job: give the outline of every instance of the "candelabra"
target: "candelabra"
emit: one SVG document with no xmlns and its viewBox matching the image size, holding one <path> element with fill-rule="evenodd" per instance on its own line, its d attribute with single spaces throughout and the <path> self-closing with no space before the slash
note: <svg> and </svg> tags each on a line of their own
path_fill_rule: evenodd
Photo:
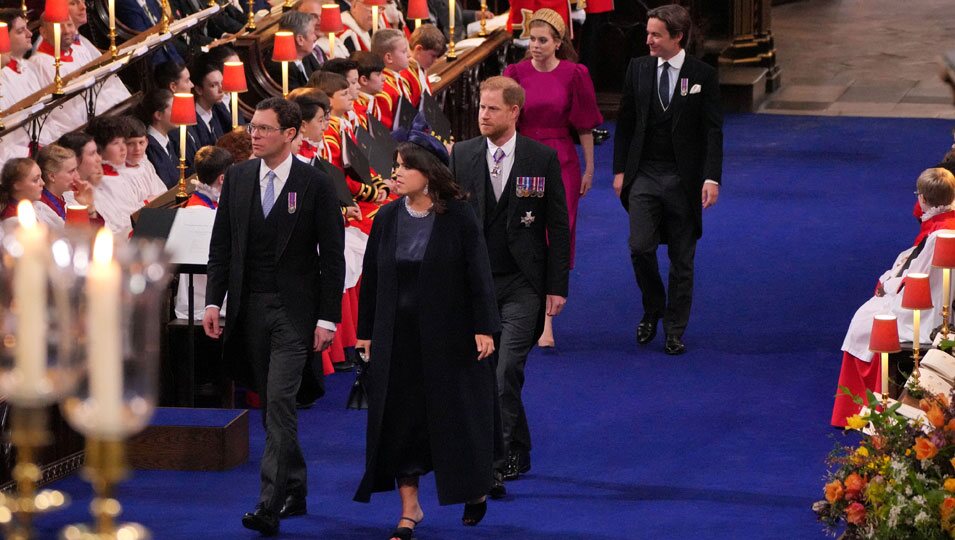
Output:
<svg viewBox="0 0 955 540">
<path fill-rule="evenodd" d="M 256 30 L 256 25 L 254 15 L 255 15 L 254 4 L 254 0 L 248 0 L 248 16 L 247 20 L 246 27 L 249 32 Z"/>
<path fill-rule="evenodd" d="M 160 33 L 164 34 L 169 32 L 170 17 L 169 19 L 170 6 L 168 0 L 161 0 L 161 8 L 162 14 L 160 22 Z"/>
<path fill-rule="evenodd" d="M 486 27 L 486 21 L 487 5 L 486 0 L 482 0 L 480 6 L 481 10 L 480 15 L 481 18 L 480 23 L 480 29 L 479 36 L 483 37 L 487 36 Z"/>
</svg>

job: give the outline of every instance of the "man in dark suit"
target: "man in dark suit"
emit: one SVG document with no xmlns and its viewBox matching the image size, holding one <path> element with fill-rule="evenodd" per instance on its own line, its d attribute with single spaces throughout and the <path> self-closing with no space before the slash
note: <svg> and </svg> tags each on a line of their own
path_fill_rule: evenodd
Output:
<svg viewBox="0 0 955 540">
<path fill-rule="evenodd" d="M 569 245 L 568 214 L 559 161 L 555 150 L 516 133 L 516 125 L 524 99 L 524 91 L 514 80 L 504 77 L 492 77 L 481 84 L 479 123 L 482 136 L 455 144 L 451 156 L 451 167 L 457 181 L 471 196 L 470 200 L 484 226 L 502 324 L 497 351 L 497 380 L 506 457 L 495 464 L 495 477 L 490 496 L 500 498 L 506 494 L 502 480 L 512 480 L 530 469 L 531 437 L 521 396 L 527 355 L 543 330 L 544 313 L 554 316 L 560 313 L 568 295 Z"/>
<path fill-rule="evenodd" d="M 705 63 L 686 54 L 684 47 L 690 27 L 690 19 L 686 10 L 679 5 L 665 5 L 649 11 L 647 28 L 650 55 L 631 60 L 626 76 L 614 144 L 614 187 L 630 217 L 629 246 L 636 279 L 643 296 L 643 317 L 637 328 L 638 344 L 648 344 L 656 335 L 658 322 L 662 318 L 666 337 L 664 351 L 672 356 L 686 351 L 682 338 L 689 318 L 692 295 L 694 254 L 697 240 L 702 235 L 702 210 L 715 204 L 719 194 L 722 164 L 722 119 L 717 72 Z M 656 252 L 660 243 L 667 243 L 670 262 L 669 285 L 665 290 L 659 273 Z"/>
<path fill-rule="evenodd" d="M 158 24 L 162 18 L 162 9 L 159 0 L 117 0 L 115 4 L 115 11 L 116 19 L 132 30 L 142 32 Z M 188 46 L 179 36 L 173 36 L 172 41 L 155 50 L 152 54 L 151 60 L 154 65 L 167 61 L 183 61 L 181 51 L 188 51 Z"/>
<path fill-rule="evenodd" d="M 198 147 L 207 146 L 214 146 L 219 138 L 231 129 L 231 114 L 222 101 L 224 94 L 222 89 L 223 75 L 219 65 L 209 59 L 207 52 L 196 58 L 189 70 L 193 85 L 197 123 L 188 128 L 188 132 L 195 140 Z"/>
<path fill-rule="evenodd" d="M 173 95 L 170 91 L 164 88 L 155 88 L 144 95 L 136 110 L 136 116 L 147 126 L 147 141 L 146 156 L 165 185 L 170 188 L 177 184 L 179 176 L 178 165 L 178 151 L 174 140 L 170 138 L 169 134 L 175 127 L 170 120 Z"/>
<path fill-rule="evenodd" d="M 317 38 L 314 14 L 297 11 L 287 11 L 281 17 L 279 23 L 279 30 L 293 32 L 297 59 L 288 65 L 288 91 L 307 85 L 309 77 L 312 72 L 321 67 L 313 52 Z M 272 47 L 268 46 L 265 51 L 264 55 L 266 67 L 270 77 L 280 85 L 282 84 L 282 73 L 281 62 L 272 61 Z"/>
<path fill-rule="evenodd" d="M 333 342 L 335 324 L 341 321 L 341 303 L 344 280 L 344 233 L 341 213 L 329 179 L 324 173 L 294 158 L 291 147 L 301 125 L 301 114 L 297 105 L 280 98 L 269 98 L 259 102 L 249 127 L 255 159 L 232 166 L 226 176 L 211 237 L 206 296 L 208 304 L 202 321 L 206 334 L 215 339 L 220 335 L 219 309 L 228 292 L 228 309 L 224 349 L 225 358 L 247 358 L 255 388 L 262 398 L 266 442 L 261 464 L 261 493 L 255 510 L 243 516 L 243 526 L 270 536 L 278 532 L 280 518 L 306 513 L 306 464 L 297 438 L 296 396 L 305 367 L 312 365 L 313 356 Z M 321 378 L 321 357 L 314 364 Z"/>
</svg>

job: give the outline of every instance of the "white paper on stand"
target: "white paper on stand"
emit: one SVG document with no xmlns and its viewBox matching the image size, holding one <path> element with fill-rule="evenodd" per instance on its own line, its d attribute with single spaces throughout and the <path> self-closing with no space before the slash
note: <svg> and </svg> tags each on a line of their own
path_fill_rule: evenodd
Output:
<svg viewBox="0 0 955 540">
<path fill-rule="evenodd" d="M 207 265 L 209 255 L 209 246 L 216 213 L 213 209 L 197 206 L 178 209 L 167 239 L 165 248 L 170 257 L 170 263 L 177 264 Z"/>
</svg>

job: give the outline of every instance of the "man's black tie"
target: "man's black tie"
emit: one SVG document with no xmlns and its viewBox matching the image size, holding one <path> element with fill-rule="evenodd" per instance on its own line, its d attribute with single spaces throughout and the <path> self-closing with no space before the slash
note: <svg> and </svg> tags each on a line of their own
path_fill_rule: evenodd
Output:
<svg viewBox="0 0 955 540">
<path fill-rule="evenodd" d="M 659 78 L 658 91 L 662 106 L 665 110 L 670 104 L 669 75 L 668 71 L 670 66 L 666 61 L 662 65 L 662 71 Z"/>
<path fill-rule="evenodd" d="M 166 150 L 169 156 L 174 159 L 178 159 L 178 150 L 171 137 L 167 140 Z"/>
</svg>

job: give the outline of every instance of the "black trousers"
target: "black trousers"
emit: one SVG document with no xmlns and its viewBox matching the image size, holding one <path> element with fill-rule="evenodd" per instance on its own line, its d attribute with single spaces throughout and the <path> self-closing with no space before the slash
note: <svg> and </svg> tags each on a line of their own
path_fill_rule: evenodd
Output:
<svg viewBox="0 0 955 540">
<path fill-rule="evenodd" d="M 536 340 L 542 299 L 540 295 L 520 272 L 494 276 L 494 282 L 502 326 L 499 342 L 496 346 L 496 372 L 501 411 L 505 456 L 508 451 L 527 452 L 531 451 L 531 436 L 521 394 L 524 382 L 524 374 L 527 357 Z M 497 467 L 504 466 L 502 461 Z"/>
<path fill-rule="evenodd" d="M 637 283 L 642 293 L 644 316 L 662 317 L 664 330 L 667 335 L 682 336 L 688 323 L 692 299 L 694 258 L 697 240 L 693 213 L 674 163 L 650 162 L 642 163 L 629 193 L 629 206 L 630 228 L 629 244 L 632 262 Z M 668 286 L 665 290 L 658 266 L 657 251 L 661 241 L 661 234 L 665 234 L 668 256 L 670 263 Z"/>
<path fill-rule="evenodd" d="M 261 488 L 259 502 L 272 512 L 278 512 L 289 493 L 297 493 L 304 497 L 307 491 L 306 465 L 297 436 L 296 394 L 302 381 L 302 374 L 309 352 L 299 333 L 294 327 L 278 295 L 270 293 L 249 293 L 245 305 L 255 308 L 255 313 L 245 313 L 242 322 L 254 375 L 256 390 L 260 395 L 263 405 L 263 422 L 266 434 L 266 443 L 260 466 Z"/>
</svg>

